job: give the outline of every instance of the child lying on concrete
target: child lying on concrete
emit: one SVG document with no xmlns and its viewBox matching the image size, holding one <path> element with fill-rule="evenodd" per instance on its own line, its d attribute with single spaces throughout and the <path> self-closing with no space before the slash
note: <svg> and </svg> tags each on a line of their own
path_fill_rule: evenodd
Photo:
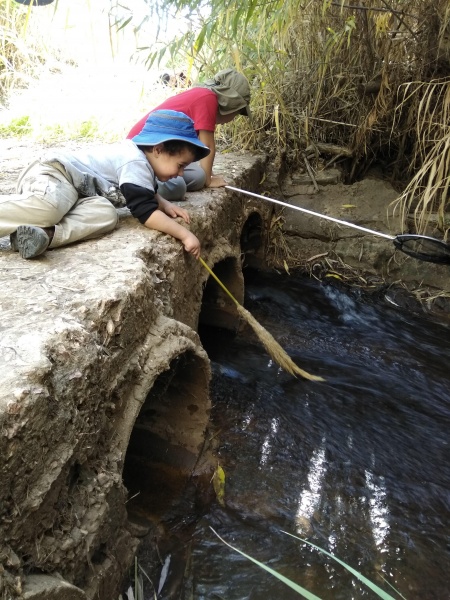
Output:
<svg viewBox="0 0 450 600">
<path fill-rule="evenodd" d="M 171 235 L 182 242 L 185 250 L 197 258 L 200 254 L 200 242 L 187 228 L 172 219 L 180 216 L 189 224 L 189 216 L 186 211 L 164 199 L 157 192 L 156 179 L 163 182 L 182 175 L 186 166 L 207 156 L 211 150 L 197 138 L 192 120 L 183 113 L 170 110 L 159 110 L 149 115 L 141 132 L 131 139 L 74 152 L 51 150 L 42 158 L 30 164 L 20 175 L 17 186 L 17 194 L 0 196 L 0 237 L 10 234 L 11 248 L 27 259 L 37 257 L 46 251 L 78 241 L 97 237 L 113 230 L 117 226 L 118 214 L 111 201 L 118 200 L 121 192 L 133 216 L 147 227 Z"/>
</svg>

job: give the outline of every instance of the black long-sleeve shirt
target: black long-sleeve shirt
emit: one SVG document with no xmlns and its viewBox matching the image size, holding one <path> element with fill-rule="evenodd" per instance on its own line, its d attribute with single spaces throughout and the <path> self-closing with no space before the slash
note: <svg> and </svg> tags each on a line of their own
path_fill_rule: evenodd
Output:
<svg viewBox="0 0 450 600">
<path fill-rule="evenodd" d="M 132 215 L 144 224 L 155 210 L 158 209 L 158 203 L 155 197 L 155 193 L 150 190 L 134 184 L 125 183 L 120 186 L 120 189 L 125 199 L 127 207 L 128 207 Z"/>
</svg>

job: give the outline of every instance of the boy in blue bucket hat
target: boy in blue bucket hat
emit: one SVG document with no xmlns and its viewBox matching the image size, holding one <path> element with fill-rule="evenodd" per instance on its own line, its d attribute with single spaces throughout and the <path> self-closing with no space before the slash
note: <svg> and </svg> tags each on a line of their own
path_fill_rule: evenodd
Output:
<svg viewBox="0 0 450 600">
<path fill-rule="evenodd" d="M 200 243 L 196 236 L 174 219 L 180 217 L 189 224 L 189 214 L 184 210 L 162 198 L 157 192 L 156 179 L 163 182 L 182 175 L 186 166 L 207 156 L 211 150 L 197 138 L 192 120 L 183 113 L 170 110 L 158 110 L 149 115 L 140 133 L 129 139 L 80 151 L 49 150 L 42 158 L 31 163 L 19 176 L 16 194 L 0 196 L 0 237 L 10 235 L 11 248 L 27 260 L 41 255 L 47 250 L 60 247 L 77 241 L 94 238 L 113 230 L 117 226 L 118 215 L 114 204 L 123 198 L 132 215 L 147 227 L 171 235 L 182 242 L 185 250 L 197 258 L 200 254 Z"/>
</svg>

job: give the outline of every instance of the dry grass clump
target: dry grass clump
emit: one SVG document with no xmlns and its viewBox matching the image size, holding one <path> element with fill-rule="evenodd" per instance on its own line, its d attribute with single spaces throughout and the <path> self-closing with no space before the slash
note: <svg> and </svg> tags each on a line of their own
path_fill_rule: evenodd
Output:
<svg viewBox="0 0 450 600">
<path fill-rule="evenodd" d="M 441 78 L 442 83 L 450 81 L 450 12 L 445 0 L 410 0 L 402 3 L 383 0 L 372 0 L 369 5 L 337 1 L 325 3 L 329 9 L 311 7 L 309 18 L 297 21 L 293 45 L 297 45 L 295 69 L 289 70 L 290 80 L 285 91 L 286 104 L 296 110 L 301 132 L 307 142 L 325 142 L 340 145 L 351 150 L 352 158 L 347 164 L 348 180 L 352 181 L 362 175 L 374 160 L 389 161 L 390 172 L 394 179 L 401 181 L 418 164 L 410 158 L 420 155 L 419 144 L 423 145 L 424 135 L 436 142 L 435 131 L 429 131 L 429 124 L 432 120 L 439 130 L 445 123 L 446 116 L 442 109 L 444 96 L 435 93 L 435 105 L 424 102 L 425 88 L 420 85 Z M 417 90 L 413 95 L 407 91 L 412 84 Z M 423 109 L 418 116 L 417 109 L 421 103 Z"/>
<path fill-rule="evenodd" d="M 269 354 L 275 363 L 288 373 L 294 376 L 298 375 L 306 379 L 313 381 L 325 381 L 322 377 L 313 375 L 302 369 L 297 365 L 294 362 L 286 352 L 274 338 L 253 316 L 250 312 L 241 305 L 200 256 L 199 261 L 208 272 L 216 281 L 223 290 L 235 304 L 239 315 L 253 330 L 257 337 Z"/>
<path fill-rule="evenodd" d="M 267 330 L 254 318 L 252 314 L 241 305 L 237 303 L 237 312 L 246 323 L 250 325 L 254 332 L 276 364 L 277 364 L 284 370 L 294 376 L 298 375 L 306 379 L 313 381 L 325 381 L 322 377 L 313 375 L 298 367 L 285 351 Z"/>
<path fill-rule="evenodd" d="M 412 178 L 396 203 L 403 219 L 411 213 L 416 231 L 433 233 L 434 228 L 442 231 L 446 241 L 450 225 L 449 216 L 446 212 L 449 198 L 450 170 L 450 79 L 442 79 L 429 82 L 416 82 L 405 84 L 403 94 L 415 105 L 416 119 L 410 126 L 414 130 L 416 141 L 411 161 Z M 431 221 L 434 212 L 437 218 Z"/>
<path fill-rule="evenodd" d="M 390 179 L 403 192 L 397 202 L 397 207 L 403 217 L 413 211 L 413 229 L 420 233 L 426 233 L 431 214 L 438 213 L 437 227 L 446 235 L 445 214 L 448 200 L 449 166 L 449 120 L 448 107 L 450 96 L 450 16 L 448 2 L 420 2 L 413 0 L 401 3 L 383 1 L 370 3 L 371 10 L 363 9 L 354 10 L 355 28 L 349 46 L 341 45 L 328 67 L 326 79 L 321 80 L 323 90 L 319 99 L 312 104 L 310 133 L 316 131 L 318 126 L 314 121 L 315 116 L 321 120 L 328 112 L 335 120 L 349 125 L 320 122 L 320 136 L 328 142 L 333 142 L 350 148 L 353 156 L 346 161 L 348 183 L 362 177 L 372 162 L 383 162 Z M 338 7 L 336 1 L 333 12 L 334 18 L 342 23 L 352 18 L 350 9 Z"/>
</svg>

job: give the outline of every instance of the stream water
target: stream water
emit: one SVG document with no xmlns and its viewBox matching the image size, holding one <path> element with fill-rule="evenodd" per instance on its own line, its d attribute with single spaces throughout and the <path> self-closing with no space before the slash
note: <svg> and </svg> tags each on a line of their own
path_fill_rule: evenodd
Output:
<svg viewBox="0 0 450 600">
<path fill-rule="evenodd" d="M 165 521 L 171 542 L 161 553 L 160 598 L 244 600 L 290 600 L 301 596 L 220 541 L 213 530 L 230 543 L 325 600 L 376 598 L 375 594 L 332 559 L 284 532 L 303 538 L 332 553 L 395 596 L 388 584 L 393 586 L 408 600 L 450 599 L 450 455 L 449 451 L 450 401 L 449 326 L 405 311 L 385 299 L 375 302 L 360 293 L 294 276 L 246 272 L 246 307 L 301 367 L 326 379 L 322 384 L 296 379 L 279 370 L 248 327 L 235 336 L 225 332 L 206 330 L 199 333 L 213 364 L 211 432 L 215 442 L 217 458 L 226 475 L 224 506 L 216 500 L 201 505 L 186 497 Z"/>
</svg>

